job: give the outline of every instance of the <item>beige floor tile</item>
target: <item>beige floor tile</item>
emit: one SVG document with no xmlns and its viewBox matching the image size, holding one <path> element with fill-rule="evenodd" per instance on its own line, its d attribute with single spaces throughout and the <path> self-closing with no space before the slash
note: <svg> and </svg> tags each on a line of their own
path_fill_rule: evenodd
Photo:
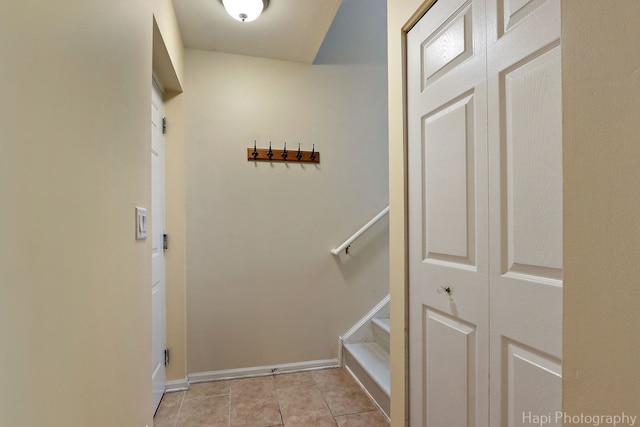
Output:
<svg viewBox="0 0 640 427">
<path fill-rule="evenodd" d="M 175 421 L 175 419 L 166 420 L 164 419 L 155 419 L 154 417 L 153 426 L 156 427 L 174 427 L 176 426 Z"/>
<path fill-rule="evenodd" d="M 156 413 L 153 419 L 154 427 L 174 427 L 177 417 L 179 408 L 166 408 L 161 406 Z"/>
<path fill-rule="evenodd" d="M 285 427 L 296 426 L 335 426 L 333 417 L 318 387 L 314 384 L 309 385 L 308 382 L 301 384 L 296 384 L 291 382 L 288 387 L 284 387 L 277 390 L 279 403 Z"/>
<path fill-rule="evenodd" d="M 369 398 L 346 370 L 342 369 L 327 369 L 313 372 L 313 377 L 321 392 L 333 415 L 336 416 L 374 410 L 376 408 Z"/>
<path fill-rule="evenodd" d="M 359 413 L 335 417 L 338 427 L 388 427 L 389 423 L 385 417 L 377 410 L 364 412 Z"/>
<path fill-rule="evenodd" d="M 207 397 L 196 399 L 184 400 L 177 419 L 176 427 L 220 427 L 229 425 L 229 396 L 215 396 L 213 397 Z"/>
<path fill-rule="evenodd" d="M 181 404 L 185 394 L 185 392 L 172 392 L 170 393 L 165 393 L 162 398 L 160 405 L 161 408 L 179 408 Z"/>
<path fill-rule="evenodd" d="M 272 376 L 264 376 L 266 377 L 261 377 L 233 380 L 229 382 L 231 394 L 233 396 L 264 396 L 266 395 L 275 397 L 275 382 Z"/>
<path fill-rule="evenodd" d="M 319 410 L 328 410 L 325 400 L 317 386 L 312 385 L 310 386 L 292 386 L 277 390 L 278 400 L 282 414 L 286 417 L 290 415 L 299 414 L 304 411 Z"/>
<path fill-rule="evenodd" d="M 306 387 L 316 385 L 311 372 L 299 372 L 301 373 L 282 374 L 274 376 L 275 385 L 276 389 L 286 388 L 293 387 Z"/>
<path fill-rule="evenodd" d="M 376 408 L 373 403 L 357 384 L 356 386 L 338 387 L 325 390 L 322 393 L 333 415 L 336 416 L 361 412 L 366 411 L 375 410 Z"/>
<path fill-rule="evenodd" d="M 174 427 L 181 404 L 185 393 L 183 392 L 176 392 L 172 393 L 165 393 L 154 417 L 154 427 Z"/>
<path fill-rule="evenodd" d="M 241 427 L 263 427 L 283 424 L 275 388 L 275 383 L 272 376 L 237 380 L 230 381 L 230 409 L 231 425 Z"/>
<path fill-rule="evenodd" d="M 285 420 L 284 427 L 336 427 L 336 423 L 334 419 L 327 410 L 327 413 L 317 412 L 311 412 L 299 415 L 292 416 Z"/>
<path fill-rule="evenodd" d="M 232 397 L 231 402 L 230 417 L 232 426 L 245 427 L 264 427 L 282 424 L 282 419 L 278 405 L 277 399 L 274 397 L 261 398 L 256 396 L 250 396 L 246 397 Z"/>
<path fill-rule="evenodd" d="M 357 384 L 351 375 L 345 369 L 323 369 L 325 370 L 313 371 L 312 373 L 313 379 L 322 391 L 327 389 L 345 386 L 357 386 Z"/>
<path fill-rule="evenodd" d="M 208 382 L 191 384 L 189 388 L 185 395 L 185 400 L 206 397 L 218 396 L 223 395 L 228 395 L 230 387 L 229 385 L 229 381 L 214 381 L 212 382 Z"/>
</svg>

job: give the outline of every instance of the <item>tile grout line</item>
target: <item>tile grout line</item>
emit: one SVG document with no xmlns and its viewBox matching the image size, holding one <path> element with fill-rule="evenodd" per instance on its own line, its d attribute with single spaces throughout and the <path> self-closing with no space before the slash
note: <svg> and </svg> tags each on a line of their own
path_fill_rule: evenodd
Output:
<svg viewBox="0 0 640 427">
<path fill-rule="evenodd" d="M 327 401 L 324 393 L 322 389 L 312 374 L 312 379 L 318 388 L 336 424 L 337 426 L 338 422 L 337 417 L 341 417 L 371 412 L 381 413 L 382 411 L 377 407 L 373 401 L 374 405 L 374 409 L 366 409 L 360 410 L 353 412 L 349 412 L 342 414 L 334 414 L 334 413 Z M 365 396 L 370 400 L 372 400 L 369 395 Z M 362 388 L 358 386 L 358 388 Z"/>
<path fill-rule="evenodd" d="M 366 413 L 371 413 L 375 412 L 376 413 L 381 412 L 376 408 L 374 409 L 370 409 L 362 410 L 354 412 L 350 412 L 334 416 L 334 418 L 337 417 L 341 417 L 355 415 Z"/>
<path fill-rule="evenodd" d="M 280 397 L 279 390 L 276 386 L 276 384 L 275 375 L 273 375 L 274 392 L 275 392 L 277 404 L 278 404 L 278 410 L 280 415 L 281 423 L 282 426 L 285 427 L 284 419 L 280 403 Z"/>
<path fill-rule="evenodd" d="M 318 389 L 328 410 L 332 417 L 336 426 L 338 425 L 335 414 L 333 412 L 328 402 L 322 389 L 316 380 L 313 374 L 311 377 L 314 383 Z"/>
<path fill-rule="evenodd" d="M 231 414 L 231 406 L 232 402 L 231 389 L 231 383 L 229 383 L 228 405 L 228 426 L 230 426 L 232 425 Z"/>
<path fill-rule="evenodd" d="M 194 401 L 212 398 L 218 397 L 229 396 L 231 396 L 227 393 L 222 393 L 220 394 L 215 394 L 203 396 L 195 397 L 187 399 L 184 400 L 188 401 Z"/>
<path fill-rule="evenodd" d="M 185 400 L 186 395 L 186 391 L 184 391 L 179 405 L 178 410 L 175 416 L 174 422 L 173 423 L 174 427 L 177 427 L 179 419 L 179 416 L 181 412 L 183 404 Z"/>
</svg>

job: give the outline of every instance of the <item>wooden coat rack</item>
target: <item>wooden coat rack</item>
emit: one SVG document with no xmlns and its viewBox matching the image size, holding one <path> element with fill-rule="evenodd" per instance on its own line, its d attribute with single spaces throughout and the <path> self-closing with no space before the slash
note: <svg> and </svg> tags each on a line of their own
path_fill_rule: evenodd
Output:
<svg viewBox="0 0 640 427">
<path fill-rule="evenodd" d="M 300 149 L 300 143 L 297 150 L 288 150 L 285 143 L 284 149 L 271 149 L 271 142 L 268 148 L 257 148 L 254 142 L 254 147 L 247 148 L 247 160 L 252 161 L 288 162 L 301 163 L 320 163 L 320 153 L 315 150 L 315 144 L 313 147 L 312 151 L 304 151 Z"/>
</svg>

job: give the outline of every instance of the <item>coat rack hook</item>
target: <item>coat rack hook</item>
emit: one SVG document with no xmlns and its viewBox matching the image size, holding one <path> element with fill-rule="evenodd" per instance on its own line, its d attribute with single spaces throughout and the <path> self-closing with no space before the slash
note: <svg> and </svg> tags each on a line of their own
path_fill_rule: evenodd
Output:
<svg viewBox="0 0 640 427">
<path fill-rule="evenodd" d="M 270 161 L 273 156 L 273 152 L 271 146 L 271 142 L 270 140 L 269 150 L 266 154 Z"/>
<path fill-rule="evenodd" d="M 258 154 L 256 146 L 256 142 L 254 139 L 254 148 L 252 153 L 251 153 L 253 157 L 254 160 L 258 158 L 257 157 L 259 153 Z"/>
<path fill-rule="evenodd" d="M 284 148 L 282 153 L 281 156 L 286 162 L 288 155 L 288 153 L 286 147 L 286 142 L 284 142 Z"/>
<path fill-rule="evenodd" d="M 300 142 L 299 144 L 297 153 L 295 157 L 299 160 L 303 157 L 302 156 L 300 146 Z"/>
<path fill-rule="evenodd" d="M 310 158 L 311 160 L 315 160 L 316 157 L 315 152 L 315 144 L 313 144 L 312 152 L 310 156 Z"/>
</svg>

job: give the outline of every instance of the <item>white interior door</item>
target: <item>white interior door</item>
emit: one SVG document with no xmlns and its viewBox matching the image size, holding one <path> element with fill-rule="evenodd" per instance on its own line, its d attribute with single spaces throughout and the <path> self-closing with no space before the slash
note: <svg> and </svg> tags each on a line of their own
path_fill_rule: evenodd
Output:
<svg viewBox="0 0 640 427">
<path fill-rule="evenodd" d="M 165 389 L 166 383 L 166 371 L 164 363 L 164 354 L 166 337 L 165 332 L 165 267 L 164 244 L 164 160 L 163 119 L 163 104 L 161 91 L 154 81 L 152 92 L 152 118 L 151 122 L 152 132 L 151 161 L 152 180 L 151 223 L 152 257 L 152 282 L 151 287 L 152 309 L 152 367 L 153 401 L 152 414 L 156 411 Z"/>
<path fill-rule="evenodd" d="M 410 422 L 411 426 L 448 427 L 487 427 L 489 417 L 488 338 L 489 316 L 488 274 L 487 114 L 485 1 L 447 0 L 437 2 L 408 34 L 408 138 L 409 202 Z"/>
<path fill-rule="evenodd" d="M 489 163 L 490 193 L 490 277 L 491 425 L 496 426 L 529 426 L 534 415 L 542 416 L 555 415 L 546 426 L 561 426 L 554 413 L 561 410 L 562 290 L 562 131 L 560 29 L 560 0 L 494 0 L 487 3 L 487 12 L 490 25 L 488 35 Z"/>
<path fill-rule="evenodd" d="M 560 0 L 438 0 L 408 34 L 407 51 L 409 207 L 410 425 L 434 427 L 483 426 L 507 427 L 530 425 L 536 418 L 561 411 L 562 223 L 562 165 L 560 37 Z"/>
</svg>

